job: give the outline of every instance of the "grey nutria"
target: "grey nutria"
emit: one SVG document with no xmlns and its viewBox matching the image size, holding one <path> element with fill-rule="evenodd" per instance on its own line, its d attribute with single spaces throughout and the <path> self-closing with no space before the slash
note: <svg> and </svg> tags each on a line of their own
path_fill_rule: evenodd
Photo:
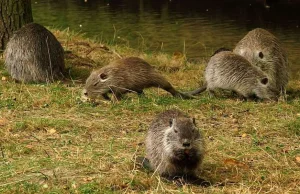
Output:
<svg viewBox="0 0 300 194">
<path fill-rule="evenodd" d="M 24 82 L 51 82 L 58 79 L 62 78 L 65 69 L 64 62 L 64 51 L 61 45 L 53 34 L 48 30 L 44 27 L 39 24 L 35 23 L 31 23 L 24 26 L 14 33 L 7 45 L 5 52 L 5 65 L 12 78 Z"/>
<path fill-rule="evenodd" d="M 149 64 L 144 60 L 140 58 L 134 57 L 125 58 L 113 61 L 106 66 L 92 72 L 90 76 L 87 78 L 85 87 L 83 91 L 84 95 L 90 98 L 94 98 L 99 95 L 101 95 L 106 99 L 110 99 L 107 94 L 111 92 L 116 99 L 120 99 L 123 94 L 130 92 L 135 92 L 138 94 L 143 94 L 143 89 L 151 87 L 158 87 L 163 89 L 169 92 L 175 97 L 188 98 L 192 98 L 189 96 L 181 93 L 173 88 L 173 86 L 158 72 Z"/>
<path fill-rule="evenodd" d="M 167 178 L 174 178 L 177 176 L 181 176 L 196 177 L 196 173 L 200 166 L 203 160 L 205 149 L 204 142 L 204 138 L 195 125 L 195 119 L 191 118 L 181 111 L 176 109 L 170 109 L 158 114 L 151 124 L 148 131 L 145 144 L 146 144 L 146 158 L 149 160 L 151 168 L 160 175 Z"/>
<path fill-rule="evenodd" d="M 238 42 L 233 52 L 240 55 L 244 57 L 253 65 L 258 67 L 266 74 L 269 79 L 269 83 L 275 87 L 280 91 L 284 91 L 289 79 L 288 66 L 288 60 L 285 52 L 281 45 L 279 40 L 272 34 L 266 30 L 260 28 L 256 28 L 248 33 L 243 39 Z"/>
<path fill-rule="evenodd" d="M 211 55 L 211 57 L 215 55 L 220 52 L 227 51 L 233 51 L 225 47 L 222 47 L 218 49 Z"/>
<path fill-rule="evenodd" d="M 219 88 L 234 91 L 246 98 L 250 98 L 254 96 L 261 99 L 275 99 L 278 97 L 279 91 L 271 86 L 268 78 L 258 67 L 252 66 L 248 60 L 241 56 L 229 51 L 224 51 L 216 54 L 211 58 L 206 68 L 204 73 L 205 81 L 204 86 L 187 94 L 193 95 L 198 94 L 206 90 L 212 95 L 214 95 L 214 90 Z"/>
</svg>

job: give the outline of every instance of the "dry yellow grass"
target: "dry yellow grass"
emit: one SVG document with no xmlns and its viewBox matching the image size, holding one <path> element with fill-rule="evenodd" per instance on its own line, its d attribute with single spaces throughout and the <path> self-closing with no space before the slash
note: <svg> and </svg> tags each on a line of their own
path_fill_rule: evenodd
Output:
<svg viewBox="0 0 300 194">
<path fill-rule="evenodd" d="M 218 97 L 210 99 L 206 93 L 193 100 L 184 100 L 172 98 L 169 94 L 159 89 L 149 89 L 143 97 L 132 94 L 126 96 L 123 100 L 116 104 L 100 101 L 99 105 L 81 102 L 80 95 L 85 79 L 93 68 L 100 67 L 121 56 L 139 56 L 148 61 L 164 74 L 177 89 L 184 91 L 195 88 L 201 83 L 204 64 L 188 63 L 180 53 L 176 53 L 172 56 L 160 53 L 147 54 L 119 45 L 110 46 L 106 51 L 104 46 L 67 31 L 53 31 L 67 51 L 72 51 L 65 57 L 71 78 L 68 83 L 38 84 L 26 84 L 14 83 L 5 70 L 1 58 L 0 71 L 1 81 L 0 92 L 0 193 L 163 193 L 300 193 L 300 187 L 300 105 L 299 100 L 300 80 L 291 80 L 288 90 L 288 100 L 284 102 L 246 102 L 233 98 Z M 206 155 L 199 176 L 211 182 L 212 186 L 206 188 L 193 185 L 186 185 L 179 187 L 172 183 L 164 181 L 159 176 L 138 168 L 134 161 L 135 157 L 144 155 L 144 139 L 148 126 L 155 115 L 163 110 L 174 107 L 178 108 L 195 117 L 199 128 L 204 132 L 207 148 Z"/>
</svg>

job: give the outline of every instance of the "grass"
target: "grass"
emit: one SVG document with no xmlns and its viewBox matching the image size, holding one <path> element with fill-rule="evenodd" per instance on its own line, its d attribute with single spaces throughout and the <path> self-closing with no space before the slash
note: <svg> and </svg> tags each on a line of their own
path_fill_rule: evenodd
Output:
<svg viewBox="0 0 300 194">
<path fill-rule="evenodd" d="M 235 98 L 209 98 L 205 92 L 196 99 L 190 100 L 175 99 L 160 89 L 148 89 L 145 96 L 139 97 L 134 94 L 127 95 L 121 102 L 115 104 L 99 100 L 99 105 L 79 100 L 85 79 L 93 68 L 100 67 L 119 57 L 116 53 L 122 56 L 139 56 L 148 61 L 167 77 L 173 85 L 183 91 L 191 90 L 201 84 L 204 64 L 188 62 L 181 54 L 168 55 L 158 52 L 146 54 L 122 45 L 110 45 L 108 50 L 104 50 L 103 45 L 67 31 L 62 32 L 53 30 L 65 49 L 71 52 L 65 57 L 71 81 L 48 84 L 27 84 L 15 83 L 9 76 L 4 67 L 2 58 L 0 66 L 0 76 L 7 79 L 0 81 L 0 193 L 165 193 L 300 193 L 300 187 L 300 136 L 300 105 L 299 100 L 300 80 L 291 80 L 288 87 L 288 100 L 284 102 L 267 102 L 241 101 Z M 146 132 L 151 121 L 156 114 L 170 108 L 178 108 L 195 117 L 199 128 L 203 131 L 207 146 L 206 155 L 199 176 L 211 182 L 212 186 L 205 188 L 193 185 L 186 185 L 179 187 L 172 183 L 164 181 L 157 175 L 138 168 L 134 162 L 135 157 L 145 155 L 144 141 Z"/>
</svg>

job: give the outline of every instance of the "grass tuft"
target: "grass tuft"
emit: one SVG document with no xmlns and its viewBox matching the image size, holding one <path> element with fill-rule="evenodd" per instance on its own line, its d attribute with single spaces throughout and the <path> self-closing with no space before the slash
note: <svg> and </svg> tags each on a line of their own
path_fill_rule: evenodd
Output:
<svg viewBox="0 0 300 194">
<path fill-rule="evenodd" d="M 106 44 L 86 39 L 82 35 L 68 30 L 62 31 L 52 30 L 66 50 L 66 62 L 68 69 L 68 81 L 49 84 L 25 84 L 13 82 L 4 67 L 3 59 L 0 59 L 0 78 L 5 77 L 0 83 L 0 193 L 197 193 L 300 193 L 299 167 L 300 163 L 300 125 L 299 80 L 291 80 L 288 86 L 287 102 L 264 102 L 242 101 L 230 93 L 222 94 L 215 98 L 210 98 L 206 92 L 191 101 L 174 98 L 163 90 L 154 88 L 146 90 L 144 96 L 139 97 L 135 94 L 127 94 L 121 102 L 113 103 L 100 100 L 96 103 L 80 101 L 80 96 L 85 80 L 92 70 L 101 67 L 122 56 L 137 56 L 145 59 L 156 68 L 180 91 L 189 91 L 201 86 L 205 64 L 188 60 L 183 53 L 166 54 L 148 51 L 144 42 L 141 50 L 147 50 L 147 52 L 142 52 L 121 44 Z M 206 154 L 202 167 L 198 174 L 202 178 L 211 182 L 212 186 L 205 188 L 192 185 L 177 186 L 146 170 L 141 169 L 135 164 L 134 158 L 145 155 L 144 139 L 149 125 L 156 114 L 170 108 L 178 108 L 196 118 L 197 127 L 203 131 L 207 147 Z"/>
</svg>

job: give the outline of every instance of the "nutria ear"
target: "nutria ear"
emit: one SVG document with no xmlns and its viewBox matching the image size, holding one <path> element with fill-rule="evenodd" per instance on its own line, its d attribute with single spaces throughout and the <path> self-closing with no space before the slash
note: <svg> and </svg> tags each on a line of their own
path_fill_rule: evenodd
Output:
<svg viewBox="0 0 300 194">
<path fill-rule="evenodd" d="M 105 82 L 107 80 L 108 76 L 107 74 L 103 73 L 102 72 L 99 76 L 101 82 Z"/>
<path fill-rule="evenodd" d="M 261 52 L 260 51 L 258 55 L 260 56 L 258 57 L 262 59 L 264 56 L 265 55 Z"/>
<path fill-rule="evenodd" d="M 172 127 L 173 123 L 173 119 L 170 119 L 169 122 L 169 126 Z"/>
<path fill-rule="evenodd" d="M 267 85 L 268 83 L 268 78 L 266 76 L 264 79 L 263 77 L 260 81 L 263 85 Z"/>
<path fill-rule="evenodd" d="M 194 125 L 196 125 L 195 118 L 192 118 L 192 121 Z"/>
</svg>

